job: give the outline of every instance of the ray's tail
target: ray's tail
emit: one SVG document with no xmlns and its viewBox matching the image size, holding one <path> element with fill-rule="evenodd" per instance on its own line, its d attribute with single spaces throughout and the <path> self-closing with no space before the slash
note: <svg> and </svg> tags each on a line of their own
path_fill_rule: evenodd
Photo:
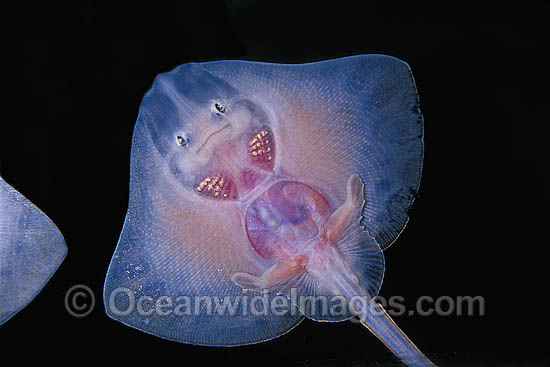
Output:
<svg viewBox="0 0 550 367">
<path fill-rule="evenodd" d="M 359 286 L 346 276 L 337 272 L 330 272 L 333 283 L 350 303 L 352 310 L 360 316 L 361 324 L 376 336 L 391 351 L 407 366 L 437 366 L 427 358 L 397 325 L 386 311 L 380 304 L 376 302 Z"/>
<path fill-rule="evenodd" d="M 375 300 L 363 305 L 361 309 L 360 316 L 361 324 L 367 328 L 371 332 L 391 350 L 404 364 L 411 366 L 435 366 L 435 364 L 429 360 L 396 324 L 383 307 Z"/>
</svg>

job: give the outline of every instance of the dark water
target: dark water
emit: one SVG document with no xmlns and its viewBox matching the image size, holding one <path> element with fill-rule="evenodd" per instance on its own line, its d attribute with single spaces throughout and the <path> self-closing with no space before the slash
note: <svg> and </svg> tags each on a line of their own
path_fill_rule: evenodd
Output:
<svg viewBox="0 0 550 367">
<path fill-rule="evenodd" d="M 458 367 L 462 366 L 467 367 L 484 367 L 488 366 L 503 367 L 549 367 L 549 359 L 539 358 L 508 359 L 496 356 L 484 355 L 475 355 L 468 353 L 444 353 L 440 354 L 436 353 L 426 354 L 430 360 L 440 367 Z M 380 358 L 375 360 L 369 359 L 343 359 L 313 360 L 301 361 L 298 365 L 310 367 L 347 366 L 354 367 L 365 366 L 388 367 L 397 367 L 405 365 L 398 361 L 392 360 L 389 355 L 387 360 Z"/>
<path fill-rule="evenodd" d="M 6 354 L 31 346 L 24 358 L 49 356 L 54 351 L 71 351 L 100 365 L 107 354 L 123 365 L 133 359 L 182 365 L 196 359 L 205 364 L 267 364 L 309 366 L 398 366 L 383 346 L 354 324 L 325 325 L 305 322 L 287 335 L 267 343 L 235 349 L 200 348 L 163 341 L 120 325 L 105 316 L 101 298 L 104 276 L 119 235 L 127 206 L 131 137 L 140 101 L 156 75 L 186 62 L 233 58 L 282 62 L 311 61 L 361 53 L 384 53 L 408 61 L 416 79 L 425 121 L 425 156 L 423 177 L 410 222 L 396 244 L 386 251 L 387 271 L 380 294 L 405 296 L 409 310 L 420 296 L 483 296 L 486 302 L 485 315 L 405 316 L 395 319 L 416 344 L 440 366 L 548 366 L 548 296 L 546 279 L 550 182 L 547 177 L 548 137 L 548 50 L 550 5 L 546 0 L 509 4 L 442 3 L 437 6 L 386 1 L 338 2 L 233 1 L 183 2 L 173 5 L 153 3 L 121 5 L 89 1 L 63 5 L 22 3 L 17 9 L 4 10 L 10 30 L 3 45 L 4 61 L 13 63 L 4 69 L 3 88 L 6 92 L 0 124 L 0 160 L 3 177 L 51 217 L 66 238 L 69 256 L 41 294 L 25 309 L 0 328 L 0 349 Z M 63 308 L 64 293 L 75 284 L 87 284 L 96 294 L 96 308 L 86 319 L 73 319 Z"/>
</svg>

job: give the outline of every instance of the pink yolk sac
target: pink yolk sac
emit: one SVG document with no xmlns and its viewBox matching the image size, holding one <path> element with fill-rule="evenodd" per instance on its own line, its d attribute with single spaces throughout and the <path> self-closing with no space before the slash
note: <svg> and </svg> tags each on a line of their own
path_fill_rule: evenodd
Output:
<svg viewBox="0 0 550 367">
<path fill-rule="evenodd" d="M 320 236 L 322 226 L 333 210 L 326 199 L 316 190 L 305 184 L 293 181 L 278 181 L 267 189 L 264 193 L 254 200 L 248 208 L 245 217 L 246 230 L 250 242 L 255 251 L 266 260 L 274 260 L 298 253 L 300 249 L 310 244 Z"/>
</svg>

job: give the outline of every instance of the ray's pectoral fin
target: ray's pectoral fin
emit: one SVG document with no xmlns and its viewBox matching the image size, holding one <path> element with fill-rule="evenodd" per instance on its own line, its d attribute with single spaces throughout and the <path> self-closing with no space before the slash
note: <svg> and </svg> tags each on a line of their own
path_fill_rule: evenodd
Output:
<svg viewBox="0 0 550 367">
<path fill-rule="evenodd" d="M 347 231 L 359 225 L 361 213 L 364 203 L 363 184 L 358 174 L 352 174 L 348 180 L 347 185 L 347 194 L 345 202 L 327 219 L 323 229 L 323 242 L 335 243 L 345 235 Z"/>
<path fill-rule="evenodd" d="M 261 275 L 257 277 L 250 274 L 242 272 L 234 273 L 231 278 L 234 283 L 244 289 L 253 291 L 262 292 L 266 290 L 282 292 L 290 286 L 292 286 L 292 280 L 299 276 L 304 269 L 303 266 L 303 257 L 290 257 L 275 264 Z"/>
</svg>

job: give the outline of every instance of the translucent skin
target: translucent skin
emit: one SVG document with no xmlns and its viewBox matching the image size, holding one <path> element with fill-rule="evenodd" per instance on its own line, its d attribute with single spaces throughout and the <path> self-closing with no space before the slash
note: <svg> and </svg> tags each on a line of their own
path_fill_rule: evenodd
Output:
<svg viewBox="0 0 550 367">
<path fill-rule="evenodd" d="M 159 75 L 142 101 L 132 144 L 130 199 L 123 230 L 108 271 L 104 291 L 107 315 L 125 324 L 161 337 L 190 344 L 231 346 L 261 342 L 281 335 L 297 325 L 304 316 L 319 321 L 342 321 L 353 317 L 353 313 L 319 314 L 292 302 L 292 313 L 261 315 L 246 313 L 253 305 L 249 298 L 231 314 L 147 314 L 114 312 L 128 307 L 127 297 L 112 296 L 123 286 L 134 299 L 187 296 L 242 297 L 243 289 L 263 292 L 268 303 L 295 290 L 298 296 L 375 297 L 381 285 L 384 271 L 383 250 L 393 243 L 405 225 L 420 179 L 423 151 L 423 126 L 415 85 L 408 65 L 390 56 L 363 55 L 309 64 L 289 65 L 234 61 L 185 64 L 168 73 Z M 426 359 L 387 316 L 370 317 L 371 306 L 360 308 L 363 321 L 400 358 L 410 364 L 429 364 Z"/>
<path fill-rule="evenodd" d="M 40 291 L 54 273 L 65 257 L 67 250 L 63 237 L 55 225 L 47 216 L 0 177 L 0 324 L 5 322 L 28 304 Z"/>
</svg>

